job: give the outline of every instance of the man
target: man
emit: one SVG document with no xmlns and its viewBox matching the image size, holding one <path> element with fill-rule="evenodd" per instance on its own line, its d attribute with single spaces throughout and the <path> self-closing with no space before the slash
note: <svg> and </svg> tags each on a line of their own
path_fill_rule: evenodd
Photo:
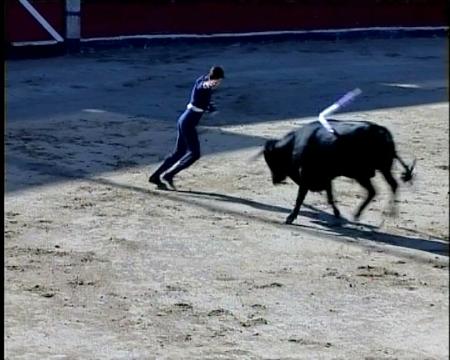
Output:
<svg viewBox="0 0 450 360">
<path fill-rule="evenodd" d="M 186 109 L 177 121 L 177 138 L 174 151 L 170 154 L 153 174 L 149 177 L 149 182 L 155 184 L 162 189 L 167 189 L 165 182 L 175 189 L 173 181 L 175 175 L 190 166 L 200 158 L 200 146 L 196 127 L 205 111 L 212 113 L 217 111 L 211 100 L 213 91 L 219 87 L 224 76 L 224 70 L 219 66 L 213 66 L 207 75 L 202 76 L 197 79 L 192 89 L 191 94 L 190 101 Z"/>
</svg>

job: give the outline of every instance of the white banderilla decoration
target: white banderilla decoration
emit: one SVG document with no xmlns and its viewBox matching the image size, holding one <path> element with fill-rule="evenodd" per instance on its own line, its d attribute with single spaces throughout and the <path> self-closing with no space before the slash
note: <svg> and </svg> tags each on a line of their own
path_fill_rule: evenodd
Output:
<svg viewBox="0 0 450 360">
<path fill-rule="evenodd" d="M 341 108 L 344 107 L 350 103 L 354 98 L 362 93 L 362 91 L 358 88 L 355 89 L 347 93 L 341 98 L 330 106 L 322 111 L 319 115 L 319 120 L 322 125 L 331 133 L 334 133 L 334 130 L 330 125 L 326 119 L 326 117 L 332 114 Z"/>
</svg>

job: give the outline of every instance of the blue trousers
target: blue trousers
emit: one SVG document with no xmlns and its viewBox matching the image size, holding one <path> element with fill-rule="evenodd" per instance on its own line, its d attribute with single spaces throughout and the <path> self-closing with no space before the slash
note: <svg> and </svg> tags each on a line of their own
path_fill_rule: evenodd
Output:
<svg viewBox="0 0 450 360">
<path fill-rule="evenodd" d="M 175 147 L 172 153 L 168 155 L 158 169 L 154 172 L 152 176 L 159 176 L 165 172 L 166 172 L 165 177 L 172 179 L 176 174 L 192 165 L 196 161 L 200 158 L 200 146 L 196 127 L 203 113 L 193 111 L 188 109 L 181 115 L 177 121 L 177 138 Z M 175 164 L 177 165 L 169 171 L 166 170 L 170 169 Z"/>
</svg>

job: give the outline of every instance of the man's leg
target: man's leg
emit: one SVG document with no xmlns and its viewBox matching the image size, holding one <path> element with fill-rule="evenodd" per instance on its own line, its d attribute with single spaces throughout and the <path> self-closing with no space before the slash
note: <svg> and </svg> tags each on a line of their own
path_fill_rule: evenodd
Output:
<svg viewBox="0 0 450 360">
<path fill-rule="evenodd" d="M 173 179 L 176 174 L 190 166 L 200 158 L 200 145 L 197 132 L 195 126 L 184 126 L 181 133 L 184 137 L 184 142 L 187 148 L 187 152 L 181 159 L 175 167 L 167 172 L 163 176 L 163 180 L 167 181 L 174 188 Z"/>
<path fill-rule="evenodd" d="M 158 167 L 150 177 L 149 182 L 153 183 L 159 186 L 164 186 L 160 179 L 161 174 L 162 174 L 171 167 L 179 160 L 185 155 L 187 148 L 184 137 L 182 133 L 180 125 L 178 123 L 177 128 L 177 138 L 175 147 L 173 151 L 170 155 L 166 157 L 162 164 Z"/>
</svg>

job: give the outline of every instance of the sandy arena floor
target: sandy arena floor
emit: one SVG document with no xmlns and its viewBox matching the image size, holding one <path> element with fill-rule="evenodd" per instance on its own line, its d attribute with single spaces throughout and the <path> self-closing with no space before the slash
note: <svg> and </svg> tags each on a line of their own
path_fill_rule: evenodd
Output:
<svg viewBox="0 0 450 360">
<path fill-rule="evenodd" d="M 322 41 L 243 42 L 225 45 L 201 44 L 91 51 L 77 56 L 6 62 L 6 79 L 5 308 L 5 359 L 449 359 L 449 266 L 448 256 L 449 208 L 449 115 L 447 69 L 447 38 L 431 38 Z M 318 113 L 347 91 L 358 86 L 365 92 L 336 119 L 372 120 L 391 129 L 400 154 L 409 164 L 417 157 L 416 179 L 412 185 L 401 184 L 397 218 L 384 215 L 389 199 L 388 187 L 378 174 L 375 179 L 379 192 L 358 223 L 349 220 L 365 194 L 355 182 L 343 178 L 335 181 L 335 195 L 342 213 L 349 221 L 336 222 L 323 194 L 308 194 L 298 219 L 291 227 L 282 223 L 294 204 L 297 189 L 293 183 L 274 188 L 264 160 L 248 161 L 268 138 L 280 136 L 306 122 L 315 120 Z M 221 111 L 216 117 L 203 117 L 200 129 L 204 158 L 177 177 L 178 192 L 157 190 L 146 182 L 149 174 L 170 150 L 175 140 L 175 120 L 187 102 L 192 81 L 214 64 L 223 64 L 227 76 L 215 99 Z M 399 179 L 400 166 L 395 165 L 395 175 Z"/>
</svg>

